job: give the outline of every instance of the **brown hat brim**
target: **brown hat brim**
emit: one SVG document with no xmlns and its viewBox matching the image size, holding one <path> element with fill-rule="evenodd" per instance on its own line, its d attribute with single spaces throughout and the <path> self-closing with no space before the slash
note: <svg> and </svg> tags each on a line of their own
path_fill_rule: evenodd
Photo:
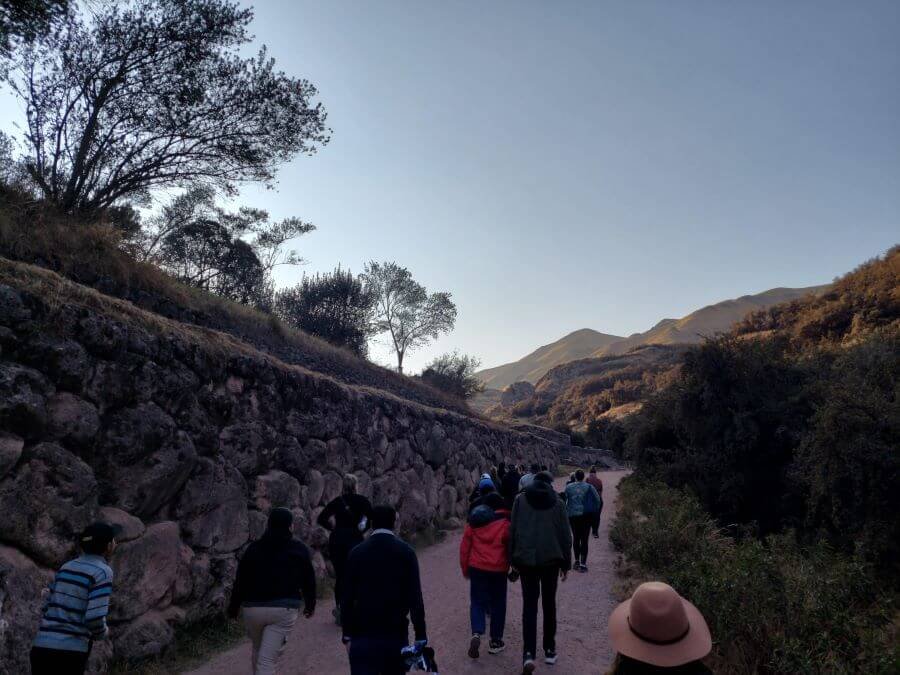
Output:
<svg viewBox="0 0 900 675">
<path fill-rule="evenodd" d="M 712 643 L 709 628 L 701 613 L 693 604 L 682 598 L 690 627 L 684 638 L 671 644 L 657 644 L 641 639 L 631 630 L 628 620 L 631 602 L 630 598 L 622 603 L 612 612 L 608 624 L 608 630 L 611 642 L 617 653 L 651 665 L 662 667 L 675 667 L 704 658 L 711 650 Z"/>
</svg>

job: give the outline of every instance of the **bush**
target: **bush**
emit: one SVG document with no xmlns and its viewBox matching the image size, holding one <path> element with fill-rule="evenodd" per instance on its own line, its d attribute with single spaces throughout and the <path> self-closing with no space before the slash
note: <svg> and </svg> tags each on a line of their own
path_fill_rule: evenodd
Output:
<svg viewBox="0 0 900 675">
<path fill-rule="evenodd" d="M 885 592 L 875 582 L 872 568 L 861 558 L 835 552 L 824 543 L 802 548 L 790 533 L 758 539 L 746 536 L 736 540 L 725 535 L 693 495 L 632 476 L 620 482 L 618 511 L 610 533 L 611 542 L 629 559 L 638 581 L 652 578 L 667 581 L 701 610 L 713 633 L 714 649 L 711 660 L 715 672 L 742 673 L 889 673 L 896 664 L 896 638 L 892 622 L 896 607 L 896 596 Z"/>
<path fill-rule="evenodd" d="M 481 363 L 476 357 L 454 352 L 437 357 L 427 366 L 420 376 L 423 381 L 433 387 L 450 395 L 462 400 L 468 399 L 484 390 L 484 384 L 474 375 Z"/>
</svg>

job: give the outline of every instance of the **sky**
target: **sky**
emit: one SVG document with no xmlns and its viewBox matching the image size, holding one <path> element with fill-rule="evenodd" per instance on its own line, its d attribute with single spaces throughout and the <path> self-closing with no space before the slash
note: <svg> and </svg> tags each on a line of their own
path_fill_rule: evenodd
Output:
<svg viewBox="0 0 900 675">
<path fill-rule="evenodd" d="M 395 0 L 374 2 L 258 0 L 251 30 L 285 72 L 314 82 L 327 112 L 333 140 L 314 156 L 300 156 L 281 168 L 275 190 L 246 185 L 238 202 L 268 209 L 274 218 L 300 216 L 319 228 L 295 242 L 307 265 L 277 272 L 281 286 L 338 265 L 360 272 L 367 260 L 397 260 L 430 290 L 450 291 L 460 311 L 455 331 L 406 358 L 406 372 L 415 372 L 439 353 L 456 350 L 479 357 L 484 367 L 500 365 L 583 326 L 622 336 L 647 329 L 664 317 L 679 317 L 714 302 L 779 286 L 800 287 L 828 282 L 900 241 L 900 2 L 660 0 L 505 2 Z M 21 118 L 21 106 L 5 94 L 0 100 L 0 129 Z M 375 345 L 373 358 L 389 364 L 389 349 Z"/>
</svg>

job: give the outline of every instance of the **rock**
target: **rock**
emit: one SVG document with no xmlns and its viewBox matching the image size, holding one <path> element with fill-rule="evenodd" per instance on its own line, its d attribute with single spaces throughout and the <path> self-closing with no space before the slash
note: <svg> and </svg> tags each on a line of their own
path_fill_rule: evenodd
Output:
<svg viewBox="0 0 900 675">
<path fill-rule="evenodd" d="M 120 531 L 117 537 L 117 543 L 122 543 L 136 539 L 142 536 L 146 529 L 143 522 L 139 518 L 135 517 L 120 509 L 113 507 L 105 506 L 99 508 L 98 519 L 109 524 L 120 527 Z"/>
<path fill-rule="evenodd" d="M 128 342 L 128 329 L 123 323 L 109 317 L 97 314 L 90 314 L 79 321 L 79 335 L 80 341 L 90 353 L 105 358 L 114 358 L 124 352 Z"/>
<path fill-rule="evenodd" d="M 54 574 L 48 570 L 40 568 L 24 554 L 15 548 L 0 544 L 0 662 L 4 673 L 29 673 L 29 648 L 39 624 L 43 602 L 42 591 L 48 587 L 52 580 Z"/>
<path fill-rule="evenodd" d="M 525 381 L 519 381 L 509 385 L 501 392 L 500 401 L 501 406 L 508 408 L 516 404 L 529 398 L 534 395 L 535 389 L 532 383 Z"/>
<path fill-rule="evenodd" d="M 193 581 L 191 573 L 193 561 L 195 556 L 193 550 L 187 545 L 182 543 L 179 550 L 178 568 L 173 589 L 173 603 L 182 603 L 191 597 L 193 590 Z"/>
<path fill-rule="evenodd" d="M 432 517 L 432 512 L 428 507 L 427 500 L 421 491 L 417 489 L 410 489 L 403 497 L 398 510 L 398 526 L 400 531 L 406 533 L 412 533 L 424 528 L 429 525 Z"/>
<path fill-rule="evenodd" d="M 7 326 L 14 327 L 27 320 L 31 317 L 31 313 L 24 303 L 21 294 L 16 290 L 5 284 L 0 284 L 0 322 Z"/>
<path fill-rule="evenodd" d="M 23 460 L 17 469 L 0 482 L 0 539 L 14 544 L 48 566 L 57 567 L 75 550 L 76 536 L 96 517 L 98 486 L 90 467 L 72 453 L 53 443 L 42 443 L 26 451 Z"/>
<path fill-rule="evenodd" d="M 328 472 L 323 476 L 324 486 L 322 500 L 322 504 L 326 505 L 342 493 L 343 481 L 342 476 L 332 472 Z"/>
<path fill-rule="evenodd" d="M 282 470 L 296 478 L 302 480 L 311 466 L 307 455 L 297 439 L 291 436 L 282 436 L 277 440 L 273 460 L 273 466 L 278 469 Z"/>
<path fill-rule="evenodd" d="M 349 469 L 350 463 L 348 442 L 341 438 L 336 438 L 328 441 L 327 445 L 325 466 L 339 473 L 343 474 Z"/>
<path fill-rule="evenodd" d="M 115 653 L 117 658 L 132 662 L 148 658 L 159 654 L 174 641 L 174 630 L 170 622 L 171 615 L 162 612 L 154 611 L 143 615 L 127 625 L 116 637 L 114 641 Z"/>
<path fill-rule="evenodd" d="M 357 476 L 358 484 L 358 494 L 359 494 L 371 500 L 373 496 L 373 481 L 369 474 L 365 471 L 356 471 L 355 474 Z"/>
<path fill-rule="evenodd" d="M 42 374 L 30 368 L 11 363 L 0 363 L 0 426 L 27 439 L 36 439 L 40 437 L 47 420 L 46 399 L 52 392 L 52 387 Z"/>
<path fill-rule="evenodd" d="M 373 500 L 375 504 L 384 504 L 389 505 L 395 508 L 399 505 L 402 494 L 402 487 L 396 477 L 388 475 L 377 479 L 373 483 Z"/>
<path fill-rule="evenodd" d="M 70 446 L 83 447 L 88 446 L 97 434 L 100 426 L 100 420 L 98 412 L 95 406 L 73 394 L 66 392 L 60 392 L 51 397 L 47 402 L 48 418 L 48 433 L 51 438 L 60 440 Z"/>
<path fill-rule="evenodd" d="M 249 519 L 247 507 L 247 487 L 242 475 L 233 467 L 221 459 L 214 461 L 207 458 L 201 458 L 194 473 L 185 485 L 177 504 L 176 513 L 183 526 L 186 540 L 193 546 L 219 553 L 234 551 L 245 544 L 249 536 Z"/>
<path fill-rule="evenodd" d="M 299 503 L 300 489 L 298 481 L 286 473 L 278 470 L 272 470 L 265 474 L 256 477 L 251 498 L 256 509 L 266 514 L 274 507 L 292 508 Z"/>
<path fill-rule="evenodd" d="M 324 478 L 318 470 L 314 469 L 310 469 L 307 476 L 308 492 L 308 502 L 311 507 L 319 506 L 322 502 L 322 497 L 324 493 Z"/>
<path fill-rule="evenodd" d="M 439 490 L 438 503 L 438 513 L 441 519 L 446 520 L 454 516 L 456 504 L 458 497 L 456 489 L 452 486 L 446 485 Z"/>
<path fill-rule="evenodd" d="M 258 472 L 265 463 L 265 456 L 273 452 L 272 448 L 267 446 L 267 437 L 271 435 L 265 425 L 260 423 L 251 422 L 227 426 L 219 433 L 219 451 L 221 455 L 246 476 L 250 476 Z"/>
<path fill-rule="evenodd" d="M 161 522 L 148 527 L 143 537 L 117 547 L 111 563 L 114 571 L 115 601 L 111 604 L 110 619 L 114 621 L 130 620 L 159 605 L 167 595 L 171 596 L 179 566 L 181 547 L 178 522 Z"/>
<path fill-rule="evenodd" d="M 249 539 L 252 541 L 259 539 L 264 534 L 267 524 L 268 517 L 267 514 L 260 511 L 252 509 L 248 511 L 248 523 Z"/>
<path fill-rule="evenodd" d="M 18 436 L 0 430 L 0 480 L 13 469 L 21 456 L 24 445 L 24 440 Z"/>
<path fill-rule="evenodd" d="M 28 349 L 25 360 L 28 364 L 48 375 L 57 387 L 75 392 L 80 392 L 90 368 L 89 357 L 84 348 L 77 342 L 70 339 L 54 337 L 44 333 L 36 339 L 29 342 Z"/>
</svg>

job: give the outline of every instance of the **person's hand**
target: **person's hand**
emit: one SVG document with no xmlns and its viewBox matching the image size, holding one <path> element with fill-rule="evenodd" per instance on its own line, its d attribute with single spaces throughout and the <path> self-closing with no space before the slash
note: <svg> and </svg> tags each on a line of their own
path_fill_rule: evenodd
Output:
<svg viewBox="0 0 900 675">
<path fill-rule="evenodd" d="M 314 616 L 315 612 L 315 611 L 314 607 L 313 609 L 304 609 L 303 614 L 306 619 L 310 619 Z"/>
</svg>

